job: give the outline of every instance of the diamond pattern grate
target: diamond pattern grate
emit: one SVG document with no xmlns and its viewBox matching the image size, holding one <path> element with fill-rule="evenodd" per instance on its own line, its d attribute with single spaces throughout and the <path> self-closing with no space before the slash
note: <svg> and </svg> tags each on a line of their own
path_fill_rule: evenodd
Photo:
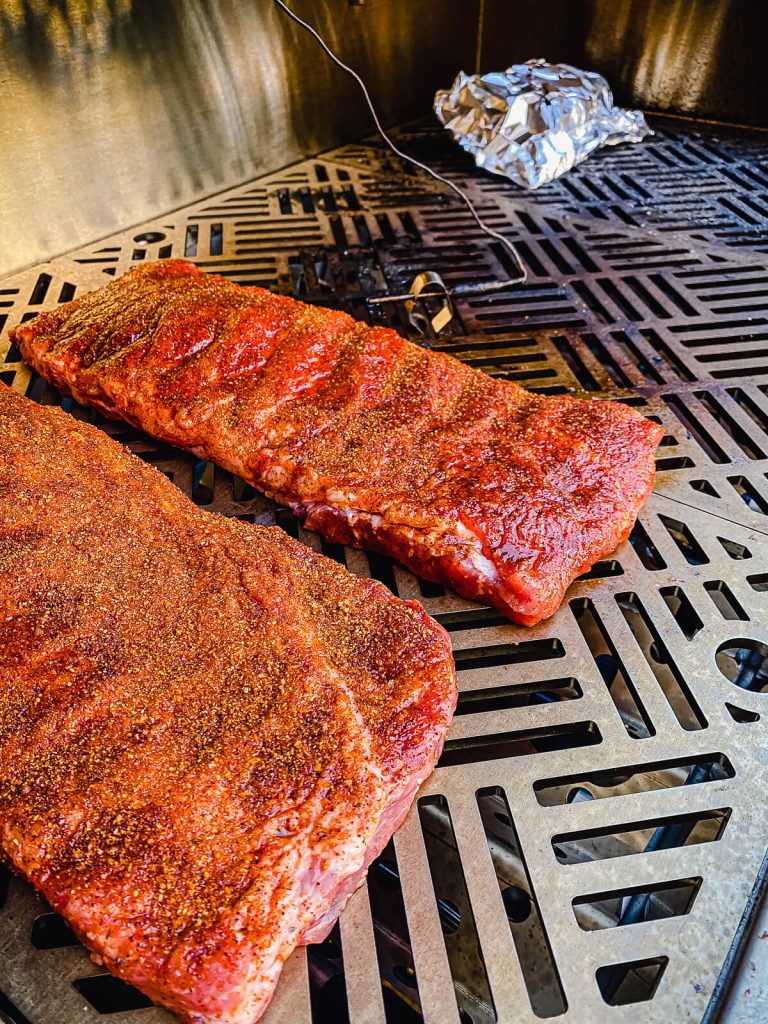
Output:
<svg viewBox="0 0 768 1024">
<path fill-rule="evenodd" d="M 664 425 L 657 487 L 628 543 L 575 584 L 557 615 L 539 628 L 525 630 L 414 577 L 385 558 L 325 544 L 241 481 L 136 432 L 74 407 L 164 471 L 201 506 L 260 523 L 275 523 L 360 574 L 376 576 L 402 597 L 417 598 L 452 634 L 461 687 L 460 705 L 440 766 L 328 941 L 293 956 L 267 1019 L 273 1024 L 492 1024 L 497 1021 L 702 1021 L 718 1013 L 722 970 L 760 876 L 765 846 L 765 704 L 768 687 L 768 268 L 767 137 L 663 120 L 649 143 L 604 152 L 563 179 L 532 195 L 483 174 L 428 123 L 401 129 L 400 142 L 468 190 L 488 221 L 515 241 L 531 274 L 526 286 L 498 286 L 511 276 L 504 254 L 478 233 L 464 208 L 372 142 L 340 148 L 0 282 L 0 330 L 101 283 L 141 260 L 183 255 L 240 283 L 271 287 L 396 329 L 493 374 L 545 393 L 571 392 L 630 403 Z M 93 964 L 59 919 L 16 879 L 0 895 L 0 1019 L 37 1024 L 171 1019 Z M 455 317 L 439 337 L 416 334 L 403 300 L 374 301 L 405 293 L 416 272 L 436 270 L 452 292 Z M 3 341 L 0 378 L 40 402 L 60 401 Z"/>
</svg>

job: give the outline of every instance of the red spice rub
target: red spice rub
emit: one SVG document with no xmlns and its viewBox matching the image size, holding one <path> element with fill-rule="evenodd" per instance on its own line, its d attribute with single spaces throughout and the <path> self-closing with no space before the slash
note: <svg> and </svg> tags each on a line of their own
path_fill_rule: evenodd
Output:
<svg viewBox="0 0 768 1024">
<path fill-rule="evenodd" d="M 99 431 L 56 410 L 36 406 L 0 384 L 0 851 L 37 886 L 108 968 L 190 1022 L 253 1023 L 270 998 L 283 962 L 297 944 L 322 938 L 407 810 L 416 788 L 435 765 L 455 703 L 456 685 L 448 637 L 417 605 L 395 600 L 381 584 L 354 576 L 280 532 L 205 513 L 191 504 L 167 479 Z"/>
<path fill-rule="evenodd" d="M 654 451 L 662 429 L 622 404 L 533 395 L 513 383 L 494 379 L 446 355 L 418 348 L 388 329 L 367 327 L 342 313 L 309 306 L 258 288 L 242 288 L 219 276 L 203 274 L 191 263 L 172 260 L 139 266 L 116 281 L 18 327 L 13 335 L 25 358 L 62 391 L 224 466 L 287 505 L 330 540 L 388 552 L 423 577 L 449 584 L 462 595 L 491 603 L 517 622 L 530 625 L 554 613 L 571 581 L 628 536 L 638 510 L 654 486 Z"/>
</svg>

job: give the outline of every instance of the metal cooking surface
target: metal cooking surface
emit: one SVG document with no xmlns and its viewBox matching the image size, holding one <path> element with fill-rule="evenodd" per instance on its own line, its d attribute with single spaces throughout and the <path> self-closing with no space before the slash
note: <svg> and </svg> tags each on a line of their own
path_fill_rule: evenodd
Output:
<svg viewBox="0 0 768 1024">
<path fill-rule="evenodd" d="M 419 340 L 403 302 L 368 301 L 405 292 L 417 271 L 437 270 L 454 293 L 456 316 L 439 337 L 421 339 L 491 373 L 548 393 L 571 391 L 630 403 L 664 424 L 657 485 L 630 541 L 571 588 L 561 610 L 543 626 L 525 630 L 418 579 L 383 557 L 327 546 L 237 479 L 120 425 L 98 421 L 205 507 L 286 529 L 405 597 L 415 597 L 451 631 L 463 693 L 442 761 L 406 822 L 325 944 L 294 954 L 266 1019 L 273 1024 L 484 1024 L 552 1018 L 581 1024 L 604 1021 L 693 1022 L 718 1012 L 718 980 L 758 878 L 765 849 L 765 720 L 768 683 L 768 268 L 767 137 L 657 120 L 654 140 L 602 153 L 560 181 L 528 196 L 499 178 L 484 176 L 431 125 L 404 129 L 400 141 L 466 186 L 489 221 L 516 241 L 531 274 L 527 286 L 481 291 L 509 274 L 504 257 L 474 227 L 466 211 L 423 176 L 411 173 L 375 143 L 344 147 L 0 282 L 0 328 L 89 289 L 141 259 L 185 255 L 240 282 L 273 287 L 383 323 Z M 171 1020 L 93 963 L 27 885 L 13 878 L 0 900 L 0 1019 L 33 1024 Z M 0 378 L 43 403 L 60 400 L 22 365 L 5 340 Z"/>
</svg>

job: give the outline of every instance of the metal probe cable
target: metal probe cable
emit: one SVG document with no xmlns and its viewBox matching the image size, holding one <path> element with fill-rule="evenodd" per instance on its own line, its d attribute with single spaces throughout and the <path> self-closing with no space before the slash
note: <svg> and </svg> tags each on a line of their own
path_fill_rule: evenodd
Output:
<svg viewBox="0 0 768 1024">
<path fill-rule="evenodd" d="M 394 153 L 404 160 L 420 168 L 436 180 L 449 187 L 465 204 L 478 227 L 487 235 L 503 244 L 512 257 L 520 274 L 514 283 L 525 283 L 528 273 L 516 249 L 510 240 L 486 224 L 478 214 L 470 198 L 454 183 L 440 174 L 424 163 L 402 151 L 392 140 L 385 131 L 379 119 L 367 88 L 361 76 L 352 68 L 343 62 L 332 50 L 315 28 L 292 11 L 283 0 L 274 0 L 275 4 L 282 10 L 296 23 L 312 35 L 332 61 L 356 81 L 364 97 L 379 134 Z"/>
</svg>

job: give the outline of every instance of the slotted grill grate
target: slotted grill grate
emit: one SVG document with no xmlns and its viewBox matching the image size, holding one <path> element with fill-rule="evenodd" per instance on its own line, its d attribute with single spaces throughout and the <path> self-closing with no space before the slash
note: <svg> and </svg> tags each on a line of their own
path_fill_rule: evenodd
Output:
<svg viewBox="0 0 768 1024">
<path fill-rule="evenodd" d="M 417 272 L 436 269 L 453 292 L 456 317 L 439 337 L 417 338 L 493 374 L 546 393 L 574 392 L 627 402 L 664 424 L 657 487 L 629 541 L 573 587 L 558 614 L 541 627 L 525 630 L 414 577 L 385 558 L 325 544 L 242 482 L 121 425 L 97 422 L 167 474 L 198 503 L 227 515 L 278 525 L 361 574 L 376 576 L 402 597 L 417 598 L 452 634 L 461 685 L 460 705 L 443 758 L 413 811 L 326 943 L 293 956 L 267 1019 L 282 1024 L 491 1024 L 496 1021 L 699 1021 L 719 1008 L 712 996 L 758 879 L 765 848 L 765 692 L 768 688 L 768 268 L 768 178 L 766 137 L 664 121 L 647 144 L 604 152 L 566 177 L 531 196 L 475 170 L 469 160 L 429 124 L 402 129 L 400 142 L 469 190 L 486 219 L 516 242 L 531 274 L 526 285 L 483 291 L 511 274 L 504 253 L 479 234 L 463 207 L 373 143 L 344 147 L 0 282 L 0 329 L 97 285 L 142 259 L 184 255 L 239 282 L 276 288 L 415 335 L 403 303 L 370 300 L 404 293 Z M 0 1019 L 35 1024 L 169 1019 L 91 963 L 64 925 L 17 879 L 0 894 Z M 4 342 L 0 378 L 42 403 L 59 401 Z"/>
</svg>

